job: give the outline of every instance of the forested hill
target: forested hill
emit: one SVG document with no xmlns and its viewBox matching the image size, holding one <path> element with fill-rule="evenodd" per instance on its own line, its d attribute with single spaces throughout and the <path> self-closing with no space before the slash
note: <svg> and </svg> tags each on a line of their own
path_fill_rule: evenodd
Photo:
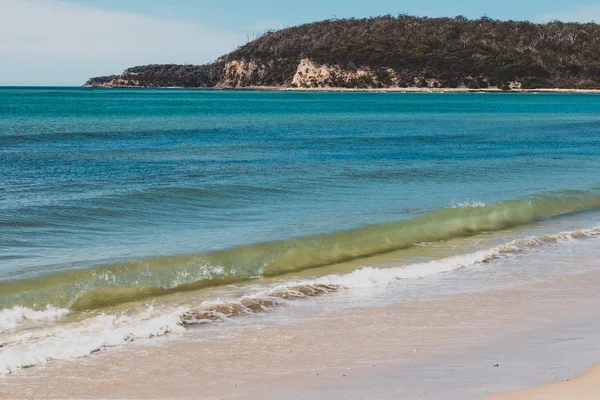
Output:
<svg viewBox="0 0 600 400">
<path fill-rule="evenodd" d="M 463 17 L 449 18 L 424 18 L 401 15 L 397 17 L 387 16 L 373 18 L 329 20 L 307 24 L 267 33 L 210 64 L 200 66 L 188 65 L 153 65 L 130 68 L 120 75 L 93 78 L 86 82 L 86 86 L 132 87 L 219 87 L 226 88 L 268 86 L 291 87 L 346 87 L 350 88 L 417 87 L 519 88 L 587 88 L 600 89 L 600 25 L 592 23 L 582 24 L 556 21 L 544 24 L 514 21 L 501 21 L 485 18 L 470 20 Z"/>
</svg>

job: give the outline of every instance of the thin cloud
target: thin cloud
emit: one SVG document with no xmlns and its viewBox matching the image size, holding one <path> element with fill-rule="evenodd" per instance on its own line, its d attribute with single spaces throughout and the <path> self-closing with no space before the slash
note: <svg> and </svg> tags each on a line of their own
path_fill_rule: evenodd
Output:
<svg viewBox="0 0 600 400">
<path fill-rule="evenodd" d="M 71 82 L 79 85 L 81 79 L 97 73 L 100 66 L 105 74 L 118 72 L 127 66 L 151 63 L 201 63 L 208 62 L 230 51 L 243 41 L 242 35 L 215 29 L 193 23 L 163 20 L 133 13 L 118 12 L 83 6 L 51 0 L 0 0 L 0 51 L 3 61 L 0 66 L 1 84 L 35 82 L 40 79 L 30 75 L 44 71 L 44 79 L 54 82 Z M 76 77 L 72 77 L 73 65 L 77 67 Z M 24 62 L 31 64 L 24 68 Z M 68 76 L 63 72 L 68 71 Z"/>
</svg>

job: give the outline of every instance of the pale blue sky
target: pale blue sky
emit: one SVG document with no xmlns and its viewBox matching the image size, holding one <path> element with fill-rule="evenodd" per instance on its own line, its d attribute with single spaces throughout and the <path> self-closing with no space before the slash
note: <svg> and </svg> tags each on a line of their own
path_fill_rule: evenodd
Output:
<svg viewBox="0 0 600 400">
<path fill-rule="evenodd" d="M 274 0 L 51 0 L 0 0 L 0 85 L 79 85 L 89 76 L 118 73 L 129 66 L 151 63 L 206 63 L 232 50 L 249 36 L 273 29 L 330 18 L 357 17 L 402 13 L 433 16 L 449 16 L 464 15 L 473 19 L 485 15 L 493 18 L 543 21 L 555 18 L 586 22 L 594 20 L 600 21 L 600 1 L 530 0 L 487 1 L 483 0 L 367 0 L 298 0 L 294 1 Z"/>
<path fill-rule="evenodd" d="M 476 18 L 484 15 L 500 19 L 536 19 L 543 15 L 555 13 L 560 14 L 569 13 L 579 8 L 600 3 L 596 1 L 534 0 L 505 0 L 501 1 L 471 0 L 335 0 L 231 0 L 224 1 L 205 0 L 67 0 L 73 3 L 116 10 L 134 12 L 158 17 L 192 21 L 210 25 L 216 27 L 244 32 L 254 25 L 268 25 L 273 22 L 285 25 L 294 25 L 334 17 L 364 17 L 376 15 L 406 13 L 410 14 L 434 16 L 449 16 L 464 15 L 471 18 Z"/>
</svg>

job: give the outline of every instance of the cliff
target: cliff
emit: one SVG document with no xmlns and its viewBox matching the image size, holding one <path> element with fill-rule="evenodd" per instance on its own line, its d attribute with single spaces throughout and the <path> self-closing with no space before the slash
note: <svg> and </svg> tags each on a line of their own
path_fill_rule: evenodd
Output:
<svg viewBox="0 0 600 400">
<path fill-rule="evenodd" d="M 501 21 L 485 18 L 470 20 L 463 17 L 449 18 L 421 18 L 402 15 L 396 17 L 388 16 L 360 19 L 328 20 L 270 32 L 207 65 L 155 65 L 132 67 L 121 74 L 89 79 L 84 86 L 107 87 L 158 87 L 243 88 L 247 87 L 358 88 L 394 88 L 415 87 L 448 88 L 464 87 L 474 89 L 492 87 L 505 88 L 565 88 L 600 89 L 600 25 L 556 22 L 544 24 L 516 21 Z"/>
</svg>

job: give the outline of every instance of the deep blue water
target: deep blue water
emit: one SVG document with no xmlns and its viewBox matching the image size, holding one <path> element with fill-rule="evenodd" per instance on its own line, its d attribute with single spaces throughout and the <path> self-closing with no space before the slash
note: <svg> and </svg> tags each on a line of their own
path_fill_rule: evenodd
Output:
<svg viewBox="0 0 600 400">
<path fill-rule="evenodd" d="M 572 189 L 589 190 L 600 186 L 600 94 L 493 94 L 256 92 L 179 90 L 119 90 L 71 88 L 0 88 L 0 280 L 43 274 L 69 268 L 84 268 L 117 260 L 224 249 L 240 245 L 320 233 L 415 217 L 423 212 L 467 202 L 491 203 Z"/>
</svg>

